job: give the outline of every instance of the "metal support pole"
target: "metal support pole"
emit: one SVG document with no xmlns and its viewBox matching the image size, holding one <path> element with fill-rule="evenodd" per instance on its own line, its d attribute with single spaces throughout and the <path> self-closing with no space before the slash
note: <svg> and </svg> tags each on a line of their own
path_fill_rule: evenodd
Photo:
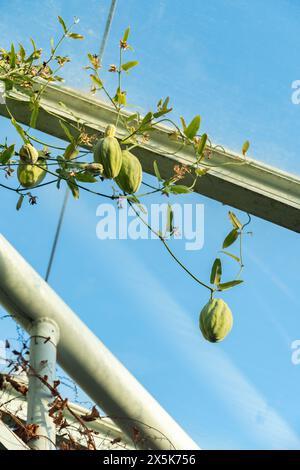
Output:
<svg viewBox="0 0 300 470">
<path fill-rule="evenodd" d="M 28 401 L 27 424 L 34 424 L 38 425 L 37 432 L 37 437 L 30 440 L 28 444 L 32 449 L 39 450 L 55 450 L 56 434 L 55 423 L 54 425 L 53 420 L 49 415 L 49 405 L 54 399 L 51 389 L 43 382 L 42 377 L 51 386 L 53 386 L 55 378 L 57 344 L 59 339 L 59 329 L 56 323 L 52 320 L 48 318 L 40 318 L 32 323 L 30 331 L 31 336 L 30 341 L 30 361 L 29 380 Z"/>
</svg>

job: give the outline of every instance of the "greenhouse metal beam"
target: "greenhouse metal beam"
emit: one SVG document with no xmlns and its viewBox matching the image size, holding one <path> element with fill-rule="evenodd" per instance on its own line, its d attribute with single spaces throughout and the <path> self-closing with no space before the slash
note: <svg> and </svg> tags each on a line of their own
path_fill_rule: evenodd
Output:
<svg viewBox="0 0 300 470">
<path fill-rule="evenodd" d="M 294 231 L 300 233 L 300 178 L 249 158 L 243 160 L 242 156 L 218 147 L 212 151 L 209 162 L 214 167 L 204 176 L 199 178 L 194 191 L 216 200 Z M 108 124 L 116 121 L 116 112 L 114 108 L 105 102 L 96 99 L 92 96 L 69 89 L 50 85 L 43 96 L 42 103 L 43 109 L 40 113 L 37 123 L 37 129 L 53 136 L 66 140 L 66 136 L 56 116 L 75 124 L 77 116 L 84 123 L 87 133 L 101 135 Z M 145 172 L 153 174 L 153 161 L 157 161 L 162 177 L 169 177 L 176 163 L 192 164 L 194 160 L 192 149 L 187 147 L 180 150 L 177 143 L 170 138 L 171 129 L 162 125 L 158 125 L 155 131 L 151 133 L 150 141 L 133 150 L 140 160 Z M 25 124 L 29 124 L 30 114 L 27 101 L 21 94 L 16 93 L 14 99 L 8 99 L 8 104 L 15 118 Z M 8 118 L 5 106 L 0 105 L 0 113 Z M 124 136 L 124 131 L 120 129 L 118 137 Z"/>
</svg>

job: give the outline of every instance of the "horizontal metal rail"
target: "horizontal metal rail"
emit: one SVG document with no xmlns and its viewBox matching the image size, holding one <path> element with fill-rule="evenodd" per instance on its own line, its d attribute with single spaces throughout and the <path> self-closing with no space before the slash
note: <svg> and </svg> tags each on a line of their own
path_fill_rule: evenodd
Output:
<svg viewBox="0 0 300 470">
<path fill-rule="evenodd" d="M 30 333 L 32 323 L 46 316 L 58 325 L 60 336 L 58 347 L 58 361 L 63 368 L 74 380 L 107 414 L 128 436 L 132 438 L 138 447 L 149 449 L 198 449 L 197 445 L 101 342 L 38 274 L 10 244 L 4 237 L 0 234 L 0 302 L 3 306 L 13 317 L 19 323 Z"/>
<path fill-rule="evenodd" d="M 194 191 L 244 211 L 294 231 L 300 232 L 300 178 L 254 160 L 247 159 L 246 164 L 241 164 L 241 156 L 228 150 L 224 151 L 218 148 L 212 151 L 210 162 L 214 167 L 208 174 L 199 178 Z M 42 100 L 43 109 L 40 113 L 37 123 L 37 129 L 61 139 L 67 139 L 61 127 L 56 116 L 60 117 L 70 122 L 75 123 L 74 113 L 85 125 L 87 133 L 101 135 L 108 123 L 115 122 L 116 111 L 105 102 L 98 100 L 91 96 L 74 90 L 51 85 L 47 88 Z M 178 150 L 178 144 L 169 138 L 170 128 L 158 125 L 156 131 L 152 132 L 150 141 L 135 149 L 134 153 L 138 156 L 146 173 L 153 174 L 153 163 L 155 159 L 158 163 L 162 177 L 169 177 L 176 163 L 192 163 L 194 159 L 191 149 L 185 147 L 174 155 L 174 151 Z M 29 124 L 30 114 L 27 101 L 22 96 L 16 92 L 15 99 L 8 99 L 8 104 L 15 117 L 24 124 Z M 0 104 L 0 113 L 8 118 L 6 108 Z M 65 103 L 65 108 L 58 103 Z M 123 135 L 121 128 L 119 138 Z"/>
</svg>

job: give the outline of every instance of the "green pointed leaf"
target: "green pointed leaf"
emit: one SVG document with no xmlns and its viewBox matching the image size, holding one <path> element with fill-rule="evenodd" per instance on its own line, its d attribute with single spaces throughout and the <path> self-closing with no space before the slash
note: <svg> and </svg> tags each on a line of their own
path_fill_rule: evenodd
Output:
<svg viewBox="0 0 300 470">
<path fill-rule="evenodd" d="M 72 143 L 74 143 L 74 139 L 75 140 L 69 129 L 64 123 L 63 121 L 59 120 L 60 125 L 62 128 L 69 141 Z"/>
<path fill-rule="evenodd" d="M 207 141 L 208 135 L 204 133 L 201 137 L 201 138 L 197 147 L 197 154 L 201 157 L 204 151 Z"/>
<path fill-rule="evenodd" d="M 77 184 L 74 178 L 70 179 L 71 180 L 67 180 L 67 183 L 71 191 L 73 196 L 75 199 L 79 199 L 79 189 Z"/>
<path fill-rule="evenodd" d="M 26 56 L 26 52 L 22 44 L 20 42 L 19 44 L 19 54 L 22 62 L 23 62 Z"/>
<path fill-rule="evenodd" d="M 16 209 L 17 211 L 21 209 L 24 198 L 24 195 L 20 195 L 20 196 L 17 202 Z"/>
<path fill-rule="evenodd" d="M 226 237 L 223 243 L 222 247 L 223 249 L 228 247 L 232 245 L 237 239 L 239 234 L 237 229 L 233 229 Z"/>
<path fill-rule="evenodd" d="M 75 158 L 78 156 L 79 152 L 75 143 L 73 142 L 66 147 L 64 154 L 64 158 L 67 160 L 70 160 Z"/>
<path fill-rule="evenodd" d="M 167 208 L 166 225 L 166 232 L 168 233 L 172 233 L 173 229 L 173 212 L 172 207 L 169 203 Z"/>
<path fill-rule="evenodd" d="M 220 252 L 230 257 L 239 263 L 240 263 L 240 258 L 228 252 L 223 250 L 223 251 Z"/>
<path fill-rule="evenodd" d="M 189 187 L 182 185 L 172 185 L 174 186 L 169 186 L 169 192 L 173 193 L 174 194 L 184 194 L 191 193 L 192 191 Z"/>
<path fill-rule="evenodd" d="M 10 59 L 10 66 L 11 68 L 15 68 L 16 64 L 16 56 L 15 49 L 13 44 L 11 44 Z"/>
<path fill-rule="evenodd" d="M 248 151 L 250 146 L 250 142 L 248 141 L 249 140 L 245 141 L 243 145 L 242 150 L 243 155 L 246 155 L 247 151 Z"/>
<path fill-rule="evenodd" d="M 235 280 L 233 281 L 232 281 L 224 283 L 220 283 L 218 286 L 218 290 L 223 291 L 229 289 L 238 285 L 244 282 L 243 280 Z"/>
<path fill-rule="evenodd" d="M 18 133 L 21 137 L 25 144 L 30 143 L 28 138 L 27 138 L 25 133 L 23 129 L 17 122 L 15 119 L 16 118 L 11 118 L 11 122 L 17 131 Z"/>
<path fill-rule="evenodd" d="M 154 161 L 153 164 L 154 171 L 157 178 L 161 183 L 164 180 L 161 177 L 159 170 L 158 165 L 156 161 Z"/>
<path fill-rule="evenodd" d="M 147 113 L 142 120 L 140 124 L 140 128 L 144 127 L 145 125 L 150 123 L 153 117 L 153 113 L 151 111 Z"/>
<path fill-rule="evenodd" d="M 233 226 L 234 227 L 238 229 L 240 229 L 242 228 L 242 224 L 237 217 L 233 212 L 229 211 L 228 215 L 231 222 Z"/>
<path fill-rule="evenodd" d="M 67 33 L 67 28 L 65 23 L 62 17 L 60 16 L 58 16 L 59 23 L 62 25 L 64 32 L 65 33 Z"/>
<path fill-rule="evenodd" d="M 185 133 L 185 131 L 187 128 L 185 120 L 181 115 L 180 118 L 183 130 Z"/>
<path fill-rule="evenodd" d="M 218 285 L 220 282 L 222 274 L 222 266 L 220 258 L 216 258 L 214 262 L 212 267 L 210 279 L 210 283 L 214 285 Z"/>
<path fill-rule="evenodd" d="M 30 120 L 30 126 L 31 128 L 35 128 L 39 112 L 39 103 L 40 102 L 36 101 L 32 104 L 31 103 L 31 108 L 32 110 Z"/>
<path fill-rule="evenodd" d="M 126 72 L 132 68 L 138 65 L 139 62 L 137 61 L 129 61 L 129 62 L 122 64 L 121 69 L 122 67 L 122 70 L 126 71 Z"/>
<path fill-rule="evenodd" d="M 99 77 L 93 74 L 90 75 L 90 76 L 95 85 L 97 85 L 100 89 L 103 88 L 103 83 Z"/>
<path fill-rule="evenodd" d="M 197 116 L 195 116 L 189 125 L 184 131 L 184 135 L 185 134 L 187 138 L 192 139 L 195 137 L 200 127 L 201 118 L 198 114 Z"/>
<path fill-rule="evenodd" d="M 87 172 L 82 172 L 84 173 L 77 173 L 75 177 L 76 180 L 80 182 L 89 183 L 93 183 L 97 182 L 97 179 L 93 176 Z"/>
<path fill-rule="evenodd" d="M 67 37 L 74 39 L 76 39 L 77 41 L 77 39 L 81 40 L 84 39 L 84 36 L 80 35 L 82 34 L 73 33 L 69 33 L 68 32 Z"/>
<path fill-rule="evenodd" d="M 15 144 L 13 144 L 7 148 L 1 153 L 0 154 L 0 163 L 2 164 L 6 164 L 10 159 L 13 155 L 14 154 Z"/>
<path fill-rule="evenodd" d="M 129 27 L 125 30 L 122 40 L 123 42 L 127 42 L 128 40 L 129 35 L 130 31 L 130 27 Z"/>
</svg>

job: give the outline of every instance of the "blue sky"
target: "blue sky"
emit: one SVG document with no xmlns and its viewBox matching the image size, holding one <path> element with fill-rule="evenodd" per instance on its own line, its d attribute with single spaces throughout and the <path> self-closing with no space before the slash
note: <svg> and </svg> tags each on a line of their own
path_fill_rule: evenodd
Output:
<svg viewBox="0 0 300 470">
<path fill-rule="evenodd" d="M 223 295 L 233 311 L 235 323 L 231 335 L 221 344 L 209 344 L 203 340 L 198 330 L 198 313 L 207 300 L 207 293 L 176 267 L 159 242 L 154 240 L 132 241 L 101 241 L 96 238 L 96 209 L 101 200 L 82 194 L 80 200 L 70 202 L 51 278 L 51 284 L 89 326 L 204 449 L 300 448 L 300 413 L 298 404 L 300 367 L 291 363 L 291 342 L 300 338 L 299 305 L 298 235 L 256 218 L 251 221 L 252 236 L 245 243 L 245 284 Z M 107 65 L 116 61 L 118 38 L 130 23 L 136 56 L 141 63 L 128 80 L 128 100 L 146 110 L 162 96 L 170 95 L 176 109 L 175 118 L 182 114 L 189 118 L 200 112 L 204 127 L 216 142 L 238 150 L 246 138 L 252 140 L 250 155 L 288 171 L 299 173 L 300 167 L 298 155 L 300 107 L 291 103 L 291 82 L 300 78 L 297 53 L 300 7 L 297 1 L 230 1 L 187 1 L 184 6 L 176 0 L 145 2 L 120 0 L 104 60 Z M 65 73 L 67 84 L 87 91 L 88 83 L 84 70 L 86 51 L 97 52 L 109 2 L 93 0 L 83 6 L 80 1 L 12 1 L 8 4 L 1 0 L 0 44 L 6 46 L 13 40 L 26 42 L 29 33 L 46 49 L 49 36 L 59 33 L 56 17 L 59 13 L 67 20 L 76 15 L 82 20 L 76 29 L 87 37 L 85 42 L 68 42 L 63 49 L 75 59 Z M 50 187 L 45 191 L 40 190 L 38 206 L 24 206 L 20 212 L 15 211 L 16 195 L 1 191 L 1 231 L 40 273 L 44 275 L 63 193 Z M 183 202 L 205 203 L 205 247 L 197 252 L 185 251 L 182 241 L 174 241 L 170 244 L 194 272 L 207 279 L 212 261 L 230 227 L 227 218 L 228 207 L 198 195 L 183 197 Z M 13 142 L 18 141 L 5 119 L 1 118 L 1 134 Z M 15 336 L 14 323 L 3 319 L 1 337 Z M 225 275 L 230 276 L 234 265 L 228 260 Z M 147 203 L 161 202 L 161 198 L 152 198 Z M 153 178 L 145 176 L 146 181 L 153 183 Z"/>
</svg>

